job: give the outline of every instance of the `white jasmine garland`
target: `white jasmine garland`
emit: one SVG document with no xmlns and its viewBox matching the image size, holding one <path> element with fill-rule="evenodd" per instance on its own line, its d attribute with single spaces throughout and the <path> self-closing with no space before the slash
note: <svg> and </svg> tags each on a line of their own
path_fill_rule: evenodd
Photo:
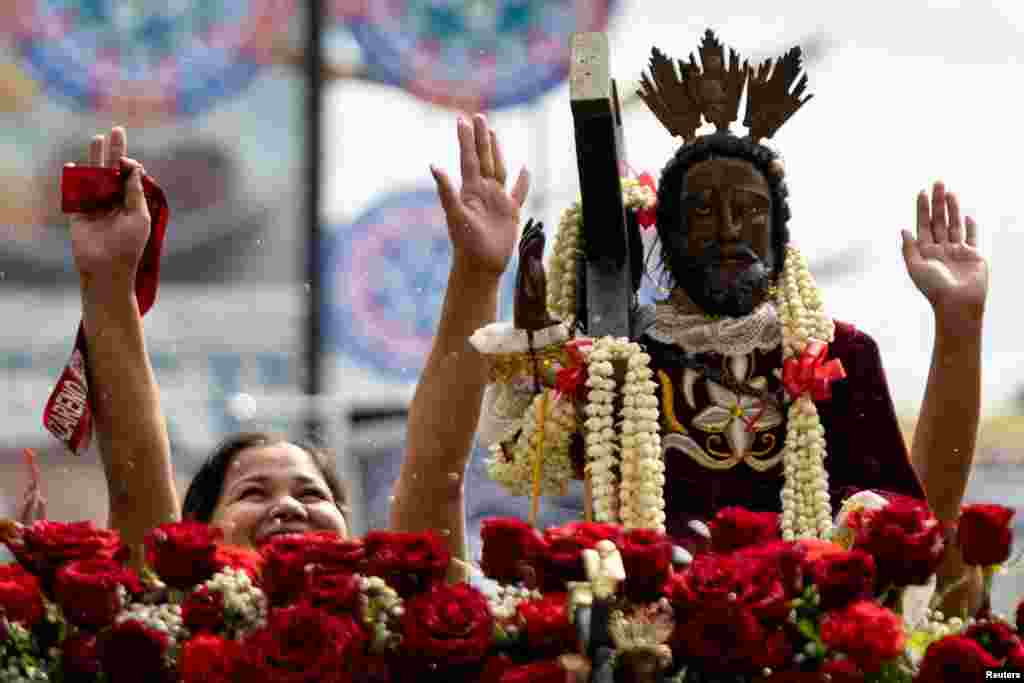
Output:
<svg viewBox="0 0 1024 683">
<path fill-rule="evenodd" d="M 556 318 L 565 322 L 570 322 L 576 318 L 576 268 L 577 260 L 584 247 L 582 239 L 582 217 L 581 202 L 577 200 L 561 214 L 547 273 L 548 286 L 547 293 L 547 303 L 550 313 Z M 656 196 L 650 187 L 633 178 L 622 178 L 621 183 L 624 207 L 628 210 L 650 209 L 656 205 Z"/>
<path fill-rule="evenodd" d="M 266 596 L 262 590 L 253 584 L 252 580 L 244 570 L 226 567 L 201 585 L 212 593 L 216 592 L 222 594 L 228 636 L 237 639 L 264 624 L 268 608 Z"/>
<path fill-rule="evenodd" d="M 183 624 L 181 605 L 170 603 L 165 603 L 153 605 L 138 603 L 133 603 L 118 614 L 115 619 L 115 624 L 133 620 L 139 622 L 148 628 L 161 632 L 168 638 L 168 647 L 165 653 L 165 662 L 172 667 L 177 659 L 177 652 L 180 645 L 189 635 Z"/>
<path fill-rule="evenodd" d="M 516 616 L 519 603 L 541 599 L 542 593 L 538 590 L 516 585 L 506 585 L 500 584 L 492 589 L 488 589 L 485 594 L 490 612 L 496 622 L 511 622 Z"/>
<path fill-rule="evenodd" d="M 361 593 L 360 600 L 362 618 L 373 636 L 371 650 L 378 653 L 397 647 L 402 638 L 398 633 L 398 624 L 404 612 L 403 602 L 398 593 L 381 578 L 376 576 L 364 577 L 360 576 L 358 580 Z"/>
<path fill-rule="evenodd" d="M 605 522 L 619 522 L 628 528 L 650 528 L 663 531 L 665 518 L 663 492 L 664 472 L 658 427 L 659 412 L 653 373 L 649 368 L 650 356 L 642 351 L 640 345 L 625 338 L 604 337 L 597 340 L 585 355 L 589 372 L 584 441 L 586 458 L 586 468 L 590 475 L 595 520 Z M 614 432 L 612 414 L 616 385 L 612 360 L 626 361 L 627 370 L 622 392 L 623 400 L 619 415 L 619 435 Z"/>
<path fill-rule="evenodd" d="M 788 540 L 804 537 L 828 538 L 833 526 L 827 474 L 823 460 L 827 456 L 825 433 L 812 398 L 806 393 L 793 399 L 788 411 L 787 433 L 783 449 L 784 483 L 781 494 L 783 539 Z M 788 247 L 783 271 L 778 282 L 776 304 L 783 331 L 783 361 L 801 356 L 811 341 L 832 342 L 834 338 L 834 323 L 824 310 L 820 294 L 803 256 L 794 247 Z"/>
<path fill-rule="evenodd" d="M 576 409 L 570 397 L 555 398 L 555 390 L 546 389 L 533 398 L 520 424 L 511 428 L 505 437 L 490 447 L 491 456 L 487 461 L 488 472 L 492 479 L 502 484 L 512 495 L 527 496 L 532 494 L 533 469 L 538 447 L 542 449 L 540 490 L 542 495 L 550 496 L 561 494 L 564 484 L 573 477 L 573 467 L 570 455 L 571 436 L 577 427 Z M 543 439 L 538 424 L 538 414 L 542 400 L 544 404 Z M 507 443 L 521 429 L 519 436 L 511 446 L 506 445 L 503 452 L 501 443 Z"/>
</svg>

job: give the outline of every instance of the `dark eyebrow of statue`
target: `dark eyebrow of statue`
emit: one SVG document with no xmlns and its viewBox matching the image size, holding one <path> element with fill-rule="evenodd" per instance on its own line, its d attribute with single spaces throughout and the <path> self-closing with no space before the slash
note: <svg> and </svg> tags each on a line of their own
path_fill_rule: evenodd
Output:
<svg viewBox="0 0 1024 683">
<path fill-rule="evenodd" d="M 682 195 L 681 202 L 684 208 L 703 207 L 706 203 L 706 193 L 702 191 L 700 192 L 687 192 Z"/>
<path fill-rule="evenodd" d="M 766 199 L 770 199 L 770 195 L 761 188 L 753 185 L 739 185 L 734 188 L 738 191 L 755 195 L 760 198 Z"/>
</svg>

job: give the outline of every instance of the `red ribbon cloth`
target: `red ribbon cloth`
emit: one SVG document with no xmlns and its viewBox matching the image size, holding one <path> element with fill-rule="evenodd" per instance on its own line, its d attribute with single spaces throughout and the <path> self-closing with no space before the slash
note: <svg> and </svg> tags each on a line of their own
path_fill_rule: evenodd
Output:
<svg viewBox="0 0 1024 683">
<path fill-rule="evenodd" d="M 80 324 L 71 356 L 45 406 L 43 417 L 44 427 L 76 455 L 82 455 L 88 448 L 92 434 L 92 418 L 87 377 L 87 351 L 84 330 Z M 66 214 L 108 211 L 124 206 L 125 184 L 131 172 L 130 168 L 119 169 L 100 167 L 75 166 L 64 168 L 61 182 L 62 212 Z M 161 188 L 148 176 L 143 176 L 142 183 L 151 218 L 151 231 L 136 274 L 135 295 L 141 314 L 145 315 L 155 302 L 159 280 L 160 258 L 169 216 L 168 204 Z"/>
<path fill-rule="evenodd" d="M 637 218 L 639 225 L 645 229 L 655 225 L 657 214 L 656 204 L 650 208 L 645 208 L 637 210 Z M 657 196 L 657 187 L 653 177 L 649 172 L 645 172 L 639 175 L 638 180 L 642 186 L 649 187 L 653 193 Z"/>
<path fill-rule="evenodd" d="M 840 359 L 825 360 L 828 352 L 828 344 L 817 340 L 811 340 L 800 357 L 787 359 L 783 366 L 783 383 L 786 390 L 794 399 L 808 392 L 815 402 L 831 399 L 831 382 L 847 377 Z"/>
<path fill-rule="evenodd" d="M 588 376 L 588 372 L 581 349 L 585 346 L 592 346 L 592 340 L 573 339 L 566 343 L 565 347 L 570 359 L 571 365 L 560 369 L 556 374 L 555 396 L 556 400 L 564 394 L 580 401 L 583 387 Z"/>
</svg>

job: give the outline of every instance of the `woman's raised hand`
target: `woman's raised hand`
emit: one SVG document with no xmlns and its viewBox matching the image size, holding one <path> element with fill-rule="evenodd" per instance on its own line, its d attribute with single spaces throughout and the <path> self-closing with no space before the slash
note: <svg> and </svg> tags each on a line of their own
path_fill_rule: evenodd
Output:
<svg viewBox="0 0 1024 683">
<path fill-rule="evenodd" d="M 462 186 L 457 193 L 446 173 L 432 165 L 431 170 L 437 184 L 438 193 L 445 212 L 454 253 L 454 268 L 461 268 L 471 273 L 499 277 L 504 271 L 515 248 L 520 218 L 520 210 L 527 197 L 530 176 L 524 167 L 510 192 L 506 190 L 507 172 L 504 158 L 496 135 L 482 114 L 476 114 L 471 123 L 460 117 L 457 124 L 461 166 Z"/>
<path fill-rule="evenodd" d="M 116 127 L 108 135 L 95 135 L 89 146 L 88 165 L 115 168 L 131 168 L 132 172 L 126 183 L 124 204 L 110 211 L 91 214 L 76 214 L 71 218 L 70 227 L 73 257 L 84 286 L 112 285 L 121 290 L 133 291 L 136 272 L 150 234 L 151 220 L 143 190 L 142 177 L 145 172 L 141 164 L 127 157 L 127 139 L 125 129 Z"/>
</svg>

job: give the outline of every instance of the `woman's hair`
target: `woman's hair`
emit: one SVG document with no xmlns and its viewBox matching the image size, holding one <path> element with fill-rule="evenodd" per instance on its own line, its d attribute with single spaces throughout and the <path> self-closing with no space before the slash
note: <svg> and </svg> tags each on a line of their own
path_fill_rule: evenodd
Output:
<svg viewBox="0 0 1024 683">
<path fill-rule="evenodd" d="M 663 169 L 658 187 L 658 195 L 656 229 L 662 246 L 661 256 L 670 276 L 684 271 L 686 264 L 685 240 L 688 229 L 685 212 L 681 204 L 681 195 L 686 173 L 694 165 L 700 162 L 718 158 L 737 159 L 749 162 L 765 177 L 771 194 L 772 242 L 775 274 L 781 273 L 784 264 L 786 248 L 790 238 L 788 224 L 791 215 L 788 200 L 788 189 L 783 176 L 772 162 L 779 161 L 779 156 L 773 150 L 744 138 L 721 134 L 711 134 L 699 138 L 694 142 L 682 146 Z"/>
<path fill-rule="evenodd" d="M 304 441 L 291 439 L 279 434 L 267 432 L 241 432 L 228 437 L 220 444 L 203 464 L 191 482 L 184 500 L 182 514 L 183 518 L 209 524 L 221 496 L 228 469 L 237 455 L 247 449 L 287 443 L 297 446 L 308 454 L 321 473 L 332 493 L 336 504 L 343 514 L 347 511 L 347 492 L 343 482 L 337 476 L 333 467 L 333 455 L 328 451 Z"/>
</svg>

